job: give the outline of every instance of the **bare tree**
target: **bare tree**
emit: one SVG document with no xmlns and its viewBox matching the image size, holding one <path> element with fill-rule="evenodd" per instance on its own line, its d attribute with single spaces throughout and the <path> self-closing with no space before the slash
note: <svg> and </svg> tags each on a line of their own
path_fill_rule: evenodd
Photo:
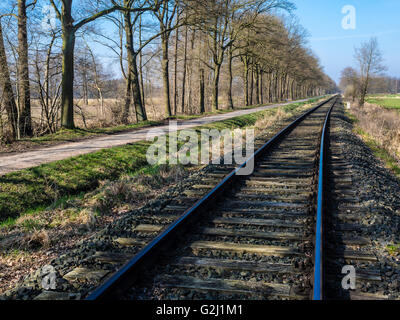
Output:
<svg viewBox="0 0 400 320">
<path fill-rule="evenodd" d="M 282 9 L 289 10 L 294 7 L 289 1 L 283 0 L 221 0 L 217 1 L 201 0 L 191 1 L 187 0 L 188 10 L 191 10 L 194 22 L 204 32 L 209 36 L 209 47 L 212 57 L 212 65 L 209 65 L 213 72 L 213 101 L 212 106 L 213 110 L 219 110 L 219 85 L 221 73 L 221 69 L 225 59 L 226 52 L 238 38 L 242 31 L 249 27 L 259 14 L 269 12 L 274 9 Z"/>
<path fill-rule="evenodd" d="M 74 51 L 77 31 L 84 26 L 97 19 L 119 10 L 126 12 L 137 12 L 150 11 L 155 9 L 153 4 L 149 2 L 148 6 L 134 7 L 120 6 L 116 1 L 111 0 L 111 4 L 106 5 L 104 9 L 98 10 L 87 17 L 82 19 L 75 23 L 75 20 L 72 14 L 73 0 L 61 0 L 61 8 L 57 5 L 55 0 L 50 0 L 51 3 L 62 26 L 63 54 L 62 97 L 61 126 L 70 129 L 74 128 L 74 112 L 73 110 L 74 104 L 73 100 L 74 96 L 73 92 L 74 74 Z M 135 0 L 127 0 L 130 4 Z M 99 4 L 102 2 L 98 0 Z"/>
<path fill-rule="evenodd" d="M 365 102 L 365 98 L 368 92 L 369 84 L 371 75 L 375 75 L 382 72 L 387 69 L 383 64 L 383 59 L 382 54 L 379 48 L 378 42 L 376 38 L 371 38 L 370 40 L 361 44 L 360 48 L 356 48 L 355 53 L 355 57 L 359 65 L 360 71 L 360 100 L 359 102 L 360 106 L 363 106 Z"/>
<path fill-rule="evenodd" d="M 54 47 L 58 34 L 52 31 L 50 38 L 50 42 L 46 45 L 46 50 L 42 53 L 40 49 L 36 47 L 36 54 L 33 60 L 35 77 L 33 81 L 37 87 L 35 91 L 39 99 L 41 110 L 40 126 L 38 129 L 38 134 L 49 133 L 55 133 L 58 128 L 58 117 L 60 109 L 61 77 L 61 56 L 57 53 L 53 54 Z"/>
<path fill-rule="evenodd" d="M 9 126 L 15 138 L 31 134 L 32 129 L 38 135 L 55 132 L 62 127 L 74 128 L 74 108 L 78 108 L 78 116 L 88 112 L 87 106 L 80 109 L 74 102 L 75 96 L 80 96 L 86 104 L 91 97 L 98 97 L 101 105 L 97 113 L 102 125 L 106 125 L 105 108 L 108 99 L 118 99 L 111 111 L 117 120 L 129 123 L 130 115 L 135 113 L 137 121 L 147 120 L 147 113 L 144 101 L 148 101 L 149 116 L 159 119 L 181 112 L 186 114 L 201 113 L 226 107 L 231 108 L 244 98 L 246 105 L 311 96 L 330 91 L 336 86 L 324 73 L 318 60 L 304 44 L 300 28 L 286 23 L 286 18 L 276 15 L 276 11 L 282 12 L 294 8 L 289 0 L 80 0 L 11 0 L 5 1 L 6 15 L 11 18 L 3 20 L 0 43 L 0 100 L 8 120 L 0 123 L 2 127 Z M 105 72 L 104 64 L 106 51 L 99 54 L 90 43 L 96 42 L 108 47 L 118 58 L 123 79 L 111 79 L 113 72 Z M 60 22 L 48 32 L 41 29 L 41 21 L 44 17 L 42 4 L 51 3 Z M 399 86 L 399 80 L 376 78 L 373 82 L 374 91 L 387 87 L 394 92 Z M 109 35 L 93 22 L 102 17 L 113 23 Z M 87 117 L 87 125 L 91 126 L 92 117 Z M 159 110 L 161 103 L 165 113 Z M 175 29 L 174 42 L 171 36 Z M 163 100 L 155 99 L 162 96 Z"/>
</svg>

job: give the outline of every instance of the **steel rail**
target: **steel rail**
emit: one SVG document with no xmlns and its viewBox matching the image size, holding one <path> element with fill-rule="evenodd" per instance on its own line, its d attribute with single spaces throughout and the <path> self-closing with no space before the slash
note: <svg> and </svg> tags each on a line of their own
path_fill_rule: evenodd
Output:
<svg viewBox="0 0 400 320">
<path fill-rule="evenodd" d="M 236 181 L 238 172 L 267 152 L 274 145 L 282 139 L 285 135 L 296 127 L 302 121 L 321 107 L 337 97 L 334 96 L 319 104 L 314 108 L 301 116 L 277 134 L 259 149 L 243 164 L 234 170 L 206 195 L 183 213 L 181 217 L 172 224 L 119 270 L 107 281 L 88 296 L 85 300 L 111 300 L 116 298 L 127 289 L 133 285 L 142 270 L 156 260 L 161 251 L 166 249 L 177 237 L 184 229 L 187 224 L 192 223 L 210 206 L 214 203 L 217 198 L 231 185 Z"/>
<path fill-rule="evenodd" d="M 324 218 L 324 199 L 326 190 L 325 189 L 326 178 L 325 163 L 327 151 L 327 135 L 330 118 L 333 109 L 336 103 L 335 100 L 326 117 L 322 133 L 321 140 L 319 164 L 318 183 L 317 206 L 317 215 L 315 239 L 314 272 L 313 300 L 319 301 L 324 299 L 323 289 L 324 291 L 324 277 L 323 254 L 323 248 L 324 226 L 323 222 Z"/>
</svg>

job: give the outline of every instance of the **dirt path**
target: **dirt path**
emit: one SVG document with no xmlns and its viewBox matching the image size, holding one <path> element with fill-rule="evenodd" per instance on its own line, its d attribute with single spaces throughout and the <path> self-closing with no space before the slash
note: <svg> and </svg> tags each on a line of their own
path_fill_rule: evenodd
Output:
<svg viewBox="0 0 400 320">
<path fill-rule="evenodd" d="M 145 140 L 149 136 L 154 138 L 157 134 L 148 134 L 155 129 L 162 130 L 168 134 L 169 126 L 167 125 L 155 127 L 149 128 L 108 136 L 90 139 L 78 142 L 68 143 L 27 152 L 13 154 L 0 157 L 0 176 L 11 172 L 34 167 L 44 164 L 65 159 L 72 157 L 95 152 L 100 150 Z M 237 111 L 225 114 L 184 121 L 179 123 L 178 130 L 188 129 L 203 125 L 236 117 L 250 114 L 269 109 L 294 103 L 307 101 L 307 99 L 287 103 L 265 106 L 252 109 Z"/>
</svg>

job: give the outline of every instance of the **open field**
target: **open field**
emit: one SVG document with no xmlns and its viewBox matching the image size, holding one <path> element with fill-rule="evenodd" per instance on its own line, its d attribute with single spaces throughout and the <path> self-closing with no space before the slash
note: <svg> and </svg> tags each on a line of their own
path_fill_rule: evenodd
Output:
<svg viewBox="0 0 400 320">
<path fill-rule="evenodd" d="M 370 95 L 366 100 L 368 103 L 375 104 L 388 109 L 400 109 L 400 94 L 396 94 L 398 95 Z"/>
</svg>

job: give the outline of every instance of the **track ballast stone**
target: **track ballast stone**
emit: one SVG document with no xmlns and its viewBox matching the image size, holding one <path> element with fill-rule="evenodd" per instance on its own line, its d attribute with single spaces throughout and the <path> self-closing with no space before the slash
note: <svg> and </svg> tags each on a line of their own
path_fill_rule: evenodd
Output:
<svg viewBox="0 0 400 320">
<path fill-rule="evenodd" d="M 394 256 L 389 254 L 386 246 L 400 243 L 400 181 L 392 172 L 385 168 L 384 164 L 374 156 L 372 151 L 353 131 L 353 123 L 344 113 L 344 109 L 342 105 L 332 116 L 331 127 L 331 141 L 340 146 L 342 156 L 347 164 L 351 166 L 352 182 L 351 191 L 355 192 L 360 205 L 360 217 L 357 221 L 362 228 L 361 236 L 371 240 L 371 245 L 367 248 L 375 254 L 378 262 L 370 264 L 379 271 L 382 281 L 377 282 L 371 281 L 360 281 L 360 292 L 370 294 L 380 294 L 390 299 L 400 299 L 400 255 Z M 365 262 L 364 267 L 369 267 Z"/>
</svg>

